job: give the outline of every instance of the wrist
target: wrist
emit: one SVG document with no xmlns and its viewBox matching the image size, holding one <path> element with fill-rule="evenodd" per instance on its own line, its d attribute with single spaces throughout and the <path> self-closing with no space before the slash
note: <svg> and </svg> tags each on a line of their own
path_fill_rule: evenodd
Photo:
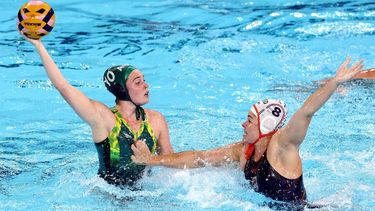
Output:
<svg viewBox="0 0 375 211">
<path fill-rule="evenodd" d="M 145 159 L 145 165 L 152 166 L 157 165 L 157 163 L 158 163 L 156 158 L 158 157 L 154 155 L 150 155 L 146 161 Z"/>
<path fill-rule="evenodd" d="M 35 43 L 34 46 L 38 48 L 42 47 L 42 43 L 38 42 L 39 43 Z"/>
<path fill-rule="evenodd" d="M 31 42 L 36 48 L 39 48 L 44 45 L 42 43 L 40 40 L 36 40 Z"/>
<path fill-rule="evenodd" d="M 337 77 L 335 77 L 333 78 L 328 82 L 335 84 L 337 86 L 342 83 L 341 82 Z"/>
</svg>

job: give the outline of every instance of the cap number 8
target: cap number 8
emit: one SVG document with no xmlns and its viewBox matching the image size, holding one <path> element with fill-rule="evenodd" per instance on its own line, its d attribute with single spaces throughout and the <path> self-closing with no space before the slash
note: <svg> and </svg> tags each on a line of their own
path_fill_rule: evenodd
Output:
<svg viewBox="0 0 375 211">
<path fill-rule="evenodd" d="M 281 112 L 283 111 L 278 107 L 275 107 L 273 111 L 272 110 L 272 114 L 276 117 L 279 117 Z"/>
</svg>

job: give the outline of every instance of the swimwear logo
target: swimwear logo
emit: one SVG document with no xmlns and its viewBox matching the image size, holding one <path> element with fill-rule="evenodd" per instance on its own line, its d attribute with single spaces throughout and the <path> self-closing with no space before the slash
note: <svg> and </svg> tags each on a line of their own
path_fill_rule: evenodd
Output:
<svg viewBox="0 0 375 211">
<path fill-rule="evenodd" d="M 133 139 L 134 138 L 130 135 L 126 133 L 124 133 L 125 138 L 129 139 Z"/>
</svg>

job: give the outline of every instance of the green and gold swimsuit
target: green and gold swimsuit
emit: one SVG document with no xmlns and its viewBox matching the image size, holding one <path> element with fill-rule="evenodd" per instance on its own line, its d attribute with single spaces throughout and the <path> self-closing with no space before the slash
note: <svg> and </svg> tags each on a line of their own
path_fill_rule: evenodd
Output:
<svg viewBox="0 0 375 211">
<path fill-rule="evenodd" d="M 99 159 L 99 169 L 98 174 L 107 181 L 112 184 L 125 185 L 132 185 L 142 176 L 145 166 L 136 164 L 132 162 L 131 157 L 132 153 L 131 146 L 135 140 L 145 140 L 148 147 L 153 155 L 154 154 L 158 145 L 150 124 L 147 119 L 141 122 L 140 128 L 138 132 L 134 132 L 126 121 L 121 115 L 115 107 L 111 108 L 116 118 L 116 124 L 106 139 L 100 143 L 95 143 Z"/>
</svg>

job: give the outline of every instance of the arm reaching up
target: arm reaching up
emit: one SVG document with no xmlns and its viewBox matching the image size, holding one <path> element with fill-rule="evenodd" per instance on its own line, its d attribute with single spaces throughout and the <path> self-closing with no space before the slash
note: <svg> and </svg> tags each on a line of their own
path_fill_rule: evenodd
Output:
<svg viewBox="0 0 375 211">
<path fill-rule="evenodd" d="M 349 80 L 362 71 L 363 63 L 362 59 L 349 68 L 348 66 L 350 62 L 351 58 L 349 56 L 342 65 L 338 68 L 336 72 L 336 76 L 329 80 L 324 86 L 320 88 L 316 91 L 308 98 L 300 109 L 293 115 L 291 119 L 286 126 L 282 131 L 280 138 L 280 143 L 285 146 L 292 145 L 298 147 L 302 142 L 305 136 L 312 117 L 325 103 L 335 91 L 339 84 Z"/>
<path fill-rule="evenodd" d="M 35 46 L 40 56 L 44 66 L 46 72 L 48 77 L 54 86 L 60 93 L 65 100 L 81 118 L 91 126 L 93 133 L 93 137 L 94 141 L 102 141 L 106 136 L 108 134 L 106 125 L 103 116 L 105 115 L 109 116 L 111 113 L 108 107 L 103 104 L 96 101 L 90 99 L 86 96 L 80 91 L 68 83 L 53 60 L 44 46 L 40 39 L 36 40 L 30 39 L 26 37 L 20 32 L 23 37 L 28 41 Z"/>
</svg>

